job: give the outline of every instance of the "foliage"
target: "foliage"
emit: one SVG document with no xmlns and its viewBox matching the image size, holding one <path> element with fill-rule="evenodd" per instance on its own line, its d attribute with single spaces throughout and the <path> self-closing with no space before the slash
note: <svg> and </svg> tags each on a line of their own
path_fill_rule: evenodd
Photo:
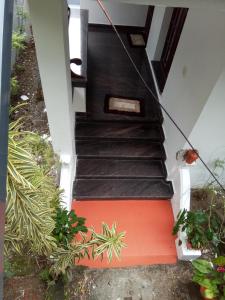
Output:
<svg viewBox="0 0 225 300">
<path fill-rule="evenodd" d="M 102 234 L 96 234 L 92 228 L 92 238 L 93 238 L 92 242 L 95 247 L 93 248 L 94 254 L 94 256 L 101 256 L 106 252 L 109 262 L 111 262 L 113 255 L 113 254 L 119 259 L 121 251 L 122 248 L 126 246 L 123 241 L 125 234 L 124 232 L 118 233 L 117 234 L 116 228 L 116 224 L 113 224 L 111 230 L 107 224 L 103 223 L 102 226 Z"/>
<path fill-rule="evenodd" d="M 14 33 L 13 31 L 12 38 L 12 48 L 15 49 L 20 50 L 24 50 L 26 48 L 25 43 L 26 37 L 24 33 L 22 33 L 15 31 Z"/>
<path fill-rule="evenodd" d="M 9 130 L 8 161 L 7 192 L 6 222 L 5 227 L 5 253 L 9 255 L 16 252 L 21 253 L 26 249 L 31 253 L 43 255 L 49 255 L 56 246 L 56 241 L 52 235 L 55 225 L 54 217 L 55 215 L 55 210 L 52 203 L 55 197 L 59 203 L 60 191 L 56 186 L 54 180 L 49 176 L 48 172 L 38 165 L 29 145 L 26 141 L 30 138 L 32 140 L 35 135 L 34 133 L 20 131 L 21 123 L 21 119 L 10 123 Z"/>
<path fill-rule="evenodd" d="M 16 8 L 16 12 L 18 19 L 18 31 L 21 33 L 25 32 L 25 23 L 29 16 L 27 12 L 25 10 L 24 12 L 24 7 L 22 6 L 17 6 Z"/>
<path fill-rule="evenodd" d="M 212 213 L 210 217 L 210 222 L 209 219 L 209 214 L 205 211 L 201 210 L 193 211 L 188 211 L 185 209 L 180 211 L 177 218 L 177 221 L 173 229 L 173 235 L 177 234 L 179 230 L 186 231 L 187 237 L 193 248 L 198 249 L 207 249 L 211 248 L 216 250 L 218 245 L 221 241 L 220 229 L 221 227 L 221 221 L 216 213 Z"/>
<path fill-rule="evenodd" d="M 24 137 L 36 160 L 37 164 L 41 166 L 45 171 L 50 173 L 58 168 L 59 168 L 59 160 L 58 156 L 54 153 L 51 143 L 48 141 L 49 137 L 50 136 L 44 135 L 46 136 L 41 136 L 37 134 L 33 134 Z"/>
<path fill-rule="evenodd" d="M 193 248 L 200 249 L 205 249 L 210 250 L 214 253 L 221 255 L 225 255 L 225 229 L 224 225 L 225 221 L 225 191 L 222 187 L 218 185 L 217 181 L 210 175 L 205 185 L 199 190 L 198 197 L 201 201 L 204 209 L 192 211 L 183 210 L 179 212 L 176 223 L 173 229 L 173 234 L 176 235 L 179 230 L 186 232 L 188 240 L 191 244 Z M 215 177 L 222 183 L 221 177 L 224 172 L 225 168 L 225 160 L 217 159 L 214 163 L 212 170 Z"/>
<path fill-rule="evenodd" d="M 79 217 L 78 217 L 72 209 L 69 213 L 65 208 L 58 207 L 55 219 L 55 225 L 56 223 L 53 233 L 53 235 L 57 241 L 59 246 L 64 246 L 62 247 L 67 248 L 74 238 L 75 234 L 79 232 L 87 232 L 87 227 L 83 224 L 85 224 L 85 218 Z"/>
<path fill-rule="evenodd" d="M 11 79 L 11 83 L 10 81 L 11 87 L 11 94 L 12 96 L 16 96 L 18 92 L 19 88 L 19 84 L 17 79 L 16 76 L 13 76 Z"/>
<path fill-rule="evenodd" d="M 211 262 L 206 260 L 200 259 L 194 260 L 192 263 L 194 270 L 194 272 L 193 281 L 197 283 L 201 286 L 205 288 L 204 291 L 204 297 L 208 299 L 214 299 L 225 300 L 225 257 L 219 257 Z"/>
<path fill-rule="evenodd" d="M 80 241 L 75 239 L 67 248 L 62 248 L 58 247 L 52 255 L 53 259 L 53 263 L 51 267 L 50 272 L 54 278 L 58 278 L 58 275 L 65 274 L 74 263 L 82 258 L 86 257 L 90 258 L 90 251 L 93 259 L 99 257 L 99 256 L 103 257 L 103 253 L 106 253 L 109 262 L 111 262 L 113 254 L 118 258 L 120 257 L 121 251 L 126 245 L 123 241 L 125 237 L 125 232 L 118 233 L 116 229 L 116 225 L 114 224 L 111 230 L 108 225 L 103 223 L 102 226 L 102 234 L 95 233 L 94 229 L 90 229 L 91 233 L 90 237 L 86 234 L 81 233 L 81 237 Z"/>
<path fill-rule="evenodd" d="M 24 276 L 29 275 L 33 273 L 36 266 L 36 261 L 34 257 L 32 256 L 27 256 L 15 255 L 11 258 L 4 257 L 4 275 L 6 278 L 10 278 L 14 276 Z"/>
<path fill-rule="evenodd" d="M 55 182 L 54 176 L 52 176 L 52 165 L 57 159 L 52 152 L 52 148 L 45 140 L 41 140 L 36 133 L 21 131 L 22 119 L 10 122 L 9 129 L 8 158 L 7 197 L 4 250 L 7 258 L 12 258 L 17 255 L 30 257 L 34 258 L 38 261 L 40 257 L 44 258 L 45 267 L 40 274 L 43 280 L 48 281 L 48 286 L 52 286 L 56 281 L 68 275 L 75 262 L 83 257 L 94 258 L 100 256 L 102 257 L 105 252 L 110 262 L 114 254 L 118 259 L 122 249 L 126 245 L 123 241 L 125 234 L 124 232 L 118 233 L 114 224 L 111 229 L 105 224 L 102 225 L 102 232 L 99 234 L 92 229 L 87 230 L 85 223 L 85 219 L 77 216 L 74 211 L 69 212 L 65 209 L 61 208 L 60 203 L 61 192 Z M 11 109 L 11 113 L 23 104 Z"/>
</svg>

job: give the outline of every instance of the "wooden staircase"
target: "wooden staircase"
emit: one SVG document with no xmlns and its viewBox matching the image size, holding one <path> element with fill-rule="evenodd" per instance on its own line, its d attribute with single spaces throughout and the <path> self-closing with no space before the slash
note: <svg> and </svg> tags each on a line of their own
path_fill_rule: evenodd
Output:
<svg viewBox="0 0 225 300">
<path fill-rule="evenodd" d="M 80 200 L 93 199 L 170 199 L 173 194 L 172 183 L 166 180 L 167 175 L 165 165 L 165 161 L 166 157 L 163 145 L 164 137 L 163 131 L 160 123 L 154 122 L 99 121 L 93 120 L 88 117 L 77 117 L 75 133 L 76 138 L 77 166 L 76 179 L 74 183 L 74 198 Z"/>
<path fill-rule="evenodd" d="M 76 174 L 74 185 L 74 200 L 72 206 L 78 215 L 86 218 L 87 227 L 94 227 L 98 233 L 101 229 L 101 223 L 106 222 L 110 226 L 115 222 L 118 226 L 118 231 L 127 231 L 125 240 L 127 247 L 122 252 L 121 260 L 115 260 L 109 265 L 105 256 L 102 260 L 82 260 L 78 263 L 92 267 L 120 267 L 164 263 L 176 263 L 175 238 L 171 235 L 174 222 L 172 209 L 170 200 L 173 195 L 172 183 L 167 180 L 167 174 L 165 165 L 166 155 L 163 144 L 164 140 L 162 125 L 163 119 L 161 110 L 155 99 L 147 92 L 123 51 L 119 42 L 113 31 L 109 29 L 93 28 L 88 33 L 88 61 L 87 114 L 83 113 L 76 114 L 76 121 L 75 134 L 77 159 Z M 145 116 L 134 116 L 106 113 L 104 109 L 105 105 L 105 98 L 107 94 L 118 95 L 125 98 L 135 97 L 144 101 Z M 155 87 L 148 61 L 144 48 L 132 48 L 129 44 L 126 31 L 120 34 L 139 68 L 142 75 L 155 94 Z"/>
</svg>

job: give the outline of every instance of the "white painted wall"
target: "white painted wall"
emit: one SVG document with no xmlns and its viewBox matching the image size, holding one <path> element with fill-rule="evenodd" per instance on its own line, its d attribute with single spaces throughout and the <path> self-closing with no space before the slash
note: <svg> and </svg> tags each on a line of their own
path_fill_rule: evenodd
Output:
<svg viewBox="0 0 225 300">
<path fill-rule="evenodd" d="M 213 169 L 215 160 L 219 158 L 220 159 L 225 160 L 225 71 L 223 71 L 215 86 L 210 95 L 208 100 L 197 121 L 190 135 L 190 138 L 196 147 L 199 151 L 202 157 L 210 168 Z M 200 162 L 198 161 L 195 166 L 195 167 L 191 169 L 191 181 L 192 187 L 197 187 L 201 185 L 206 183 L 209 177 L 208 173 Z M 225 172 L 221 172 L 220 180 L 225 184 Z"/>
<path fill-rule="evenodd" d="M 188 137 L 189 137 L 210 95 L 212 90 L 223 70 L 225 66 L 225 13 L 217 11 L 211 10 L 190 9 L 188 14 L 169 75 L 167 81 L 165 88 L 160 100 L 166 109 L 172 116 Z M 179 199 L 176 197 L 177 187 L 179 183 L 177 179 L 177 172 L 178 168 L 176 158 L 176 152 L 185 146 L 185 140 L 164 113 L 164 127 L 166 138 L 165 146 L 167 154 L 167 167 L 169 179 L 174 180 L 175 196 L 172 202 L 173 206 L 174 212 L 179 208 Z"/>
<path fill-rule="evenodd" d="M 115 25 L 138 26 L 144 27 L 145 23 L 148 9 L 148 6 L 136 5 L 121 3 L 116 3 L 113 1 L 109 2 L 105 1 L 102 1 L 105 6 L 109 12 L 113 22 Z M 83 9 L 89 9 L 89 23 L 104 24 L 109 24 L 108 21 L 96 1 L 90 0 L 81 0 L 80 7 Z"/>
</svg>

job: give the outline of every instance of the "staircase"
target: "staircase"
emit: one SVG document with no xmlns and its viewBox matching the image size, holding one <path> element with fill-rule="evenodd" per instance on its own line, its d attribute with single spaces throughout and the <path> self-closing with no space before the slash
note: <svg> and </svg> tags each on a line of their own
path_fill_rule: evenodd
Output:
<svg viewBox="0 0 225 300">
<path fill-rule="evenodd" d="M 88 62 L 87 113 L 77 113 L 75 132 L 77 162 L 73 193 L 74 199 L 72 207 L 78 215 L 86 218 L 86 226 L 93 227 L 98 233 L 101 229 L 101 223 L 105 222 L 110 225 L 115 222 L 118 227 L 118 231 L 126 231 L 125 241 L 128 246 L 122 252 L 121 260 L 115 260 L 109 265 L 105 257 L 101 260 L 82 260 L 78 263 L 91 267 L 120 267 L 140 265 L 176 263 L 175 239 L 171 234 L 174 222 L 172 209 L 170 200 L 173 195 L 172 183 L 167 180 L 167 174 L 165 165 L 166 155 L 163 144 L 164 138 L 162 127 L 163 119 L 161 109 L 153 97 L 147 92 L 123 51 L 114 33 L 109 29 L 101 29 L 97 28 L 88 31 Z M 118 95 L 125 98 L 133 97 L 144 101 L 145 116 L 105 113 L 105 98 L 107 94 Z M 139 68 L 142 75 L 155 93 L 155 87 L 148 61 L 144 48 L 130 48 L 126 33 L 121 32 L 122 38 Z"/>
<path fill-rule="evenodd" d="M 173 194 L 172 183 L 166 180 L 167 175 L 165 165 L 165 161 L 166 157 L 163 145 L 164 137 L 163 131 L 160 123 L 154 122 L 99 121 L 95 121 L 87 117 L 81 117 L 77 116 L 76 130 L 75 134 L 76 138 L 77 166 L 76 179 L 74 185 L 74 198 L 78 200 L 105 199 L 170 199 Z"/>
</svg>

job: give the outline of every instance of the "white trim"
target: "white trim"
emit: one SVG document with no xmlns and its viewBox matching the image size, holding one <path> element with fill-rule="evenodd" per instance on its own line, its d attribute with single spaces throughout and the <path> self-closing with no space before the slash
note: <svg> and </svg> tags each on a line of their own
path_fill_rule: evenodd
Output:
<svg viewBox="0 0 225 300">
<path fill-rule="evenodd" d="M 201 250 L 199 250 L 191 249 L 187 248 L 187 237 L 185 232 L 179 234 L 179 238 L 177 238 L 175 242 L 176 246 L 177 253 L 179 261 L 180 260 L 187 261 L 191 261 L 200 257 L 202 253 L 201 254 Z M 178 244 L 181 242 L 181 245 Z"/>
<path fill-rule="evenodd" d="M 75 176 L 76 168 L 76 156 L 75 159 L 71 157 L 68 155 L 61 155 L 60 160 L 61 164 L 60 183 L 60 188 L 63 192 L 62 197 L 62 204 L 66 209 L 70 210 L 73 198 L 72 199 L 73 191 L 73 184 Z"/>
</svg>

